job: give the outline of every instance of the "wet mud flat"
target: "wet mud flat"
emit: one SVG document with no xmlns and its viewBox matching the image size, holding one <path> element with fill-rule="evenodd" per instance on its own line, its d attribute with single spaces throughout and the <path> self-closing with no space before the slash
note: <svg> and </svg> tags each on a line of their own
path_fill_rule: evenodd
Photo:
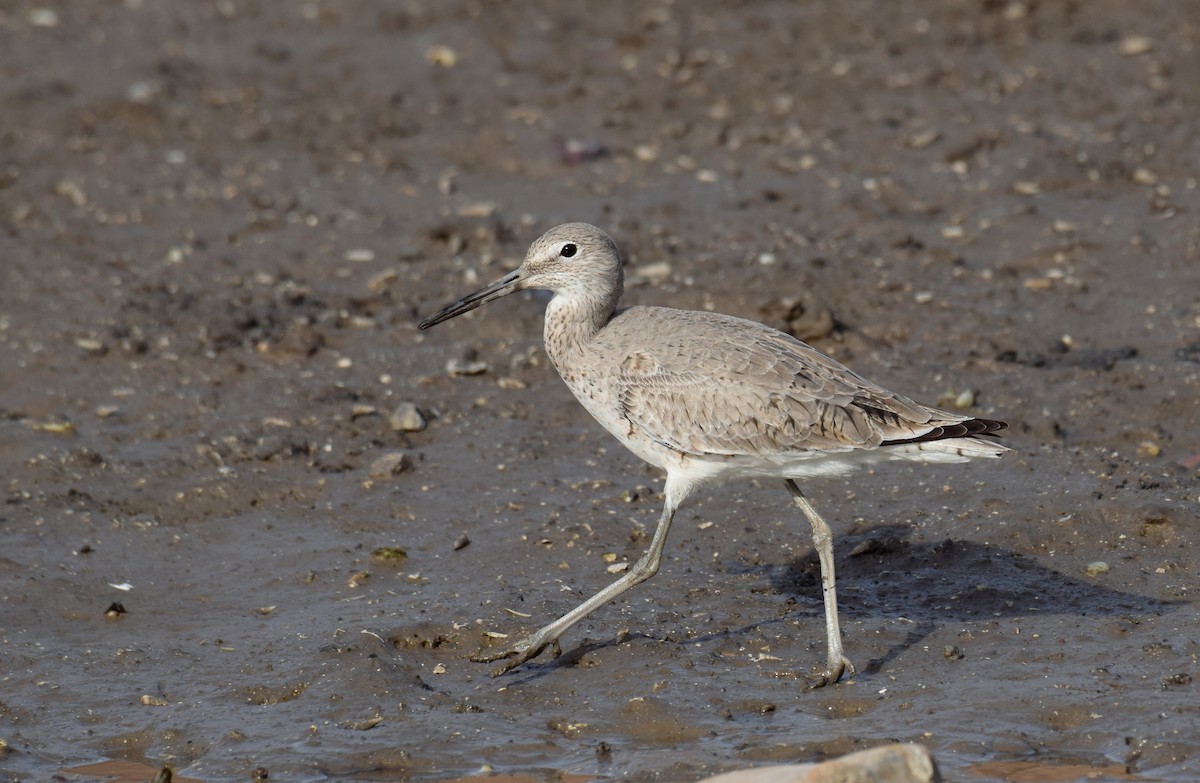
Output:
<svg viewBox="0 0 1200 783">
<path fill-rule="evenodd" d="M 1197 23 L 1185 4 L 1068 3 L 614 4 L 601 13 L 586 4 L 126 2 L 20 4 L 0 9 L 0 445 L 0 774 L 4 780 L 97 779 L 84 765 L 131 761 L 199 780 L 339 780 L 452 779 L 491 771 L 548 781 L 584 776 L 687 781 L 740 766 L 811 761 L 900 739 L 929 746 L 949 780 L 1197 779 L 1200 625 L 1195 601 L 1200 520 L 1200 258 L 1197 249 Z M 514 265 L 543 228 L 582 219 L 608 229 L 626 254 L 627 302 L 719 310 L 788 328 L 875 381 L 921 400 L 1009 421 L 1011 454 L 995 465 L 894 467 L 803 487 L 834 528 L 846 649 L 861 671 L 851 683 L 807 692 L 804 675 L 824 654 L 819 578 L 805 523 L 776 483 L 740 483 L 698 494 L 679 512 L 659 575 L 567 633 L 563 650 L 495 680 L 468 656 L 549 621 L 601 587 L 645 549 L 661 508 L 661 477 L 624 452 L 571 398 L 540 350 L 542 296 L 524 293 L 422 335 L 418 319 Z"/>
</svg>

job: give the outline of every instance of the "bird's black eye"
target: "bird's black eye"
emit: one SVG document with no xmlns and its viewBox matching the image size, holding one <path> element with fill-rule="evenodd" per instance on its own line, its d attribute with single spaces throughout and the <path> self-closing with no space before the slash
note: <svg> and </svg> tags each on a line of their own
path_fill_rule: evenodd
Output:
<svg viewBox="0 0 1200 783">
<path fill-rule="evenodd" d="M 560 249 L 560 256 L 567 258 L 570 258 L 576 255 L 578 249 L 576 244 L 572 243 L 567 243 Z"/>
</svg>

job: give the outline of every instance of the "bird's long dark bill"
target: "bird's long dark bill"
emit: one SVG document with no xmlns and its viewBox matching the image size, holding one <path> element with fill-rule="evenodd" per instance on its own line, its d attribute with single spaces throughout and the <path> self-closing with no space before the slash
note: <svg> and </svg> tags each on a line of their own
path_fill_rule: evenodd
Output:
<svg viewBox="0 0 1200 783">
<path fill-rule="evenodd" d="M 515 292 L 524 277 L 523 269 L 518 268 L 483 288 L 468 295 L 451 304 L 424 320 L 418 325 L 419 329 L 423 330 L 477 308 L 489 302 Z"/>
</svg>

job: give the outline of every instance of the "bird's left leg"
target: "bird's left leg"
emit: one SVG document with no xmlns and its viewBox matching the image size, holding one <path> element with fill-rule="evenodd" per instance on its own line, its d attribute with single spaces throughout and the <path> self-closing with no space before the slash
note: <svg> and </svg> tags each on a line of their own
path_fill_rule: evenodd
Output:
<svg viewBox="0 0 1200 783">
<path fill-rule="evenodd" d="M 623 576 L 564 615 L 505 650 L 495 653 L 481 653 L 471 658 L 478 662 L 490 662 L 503 659 L 509 659 L 492 673 L 497 676 L 535 657 L 552 644 L 557 648 L 558 639 L 566 630 L 601 606 L 657 573 L 669 529 L 675 513 L 679 505 L 689 492 L 690 486 L 683 482 L 674 481 L 669 474 L 665 490 L 665 505 L 649 548 Z"/>
</svg>

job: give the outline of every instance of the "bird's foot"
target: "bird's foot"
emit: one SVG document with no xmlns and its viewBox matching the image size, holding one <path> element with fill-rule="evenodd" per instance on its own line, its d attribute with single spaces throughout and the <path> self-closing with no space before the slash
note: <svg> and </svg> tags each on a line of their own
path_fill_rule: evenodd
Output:
<svg viewBox="0 0 1200 783">
<path fill-rule="evenodd" d="M 497 677 L 537 656 L 549 646 L 553 657 L 557 659 L 561 654 L 561 647 L 557 639 L 543 640 L 538 638 L 539 634 L 534 635 L 521 640 L 508 648 L 497 652 L 487 652 L 481 651 L 469 659 L 475 662 L 489 663 L 501 660 L 506 661 L 493 671 L 492 676 Z"/>
<path fill-rule="evenodd" d="M 819 688 L 836 683 L 847 673 L 849 678 L 853 678 L 857 672 L 856 668 L 848 658 L 841 656 L 837 663 L 830 662 L 826 669 L 822 672 L 818 672 L 813 676 L 808 677 L 810 690 Z"/>
</svg>

